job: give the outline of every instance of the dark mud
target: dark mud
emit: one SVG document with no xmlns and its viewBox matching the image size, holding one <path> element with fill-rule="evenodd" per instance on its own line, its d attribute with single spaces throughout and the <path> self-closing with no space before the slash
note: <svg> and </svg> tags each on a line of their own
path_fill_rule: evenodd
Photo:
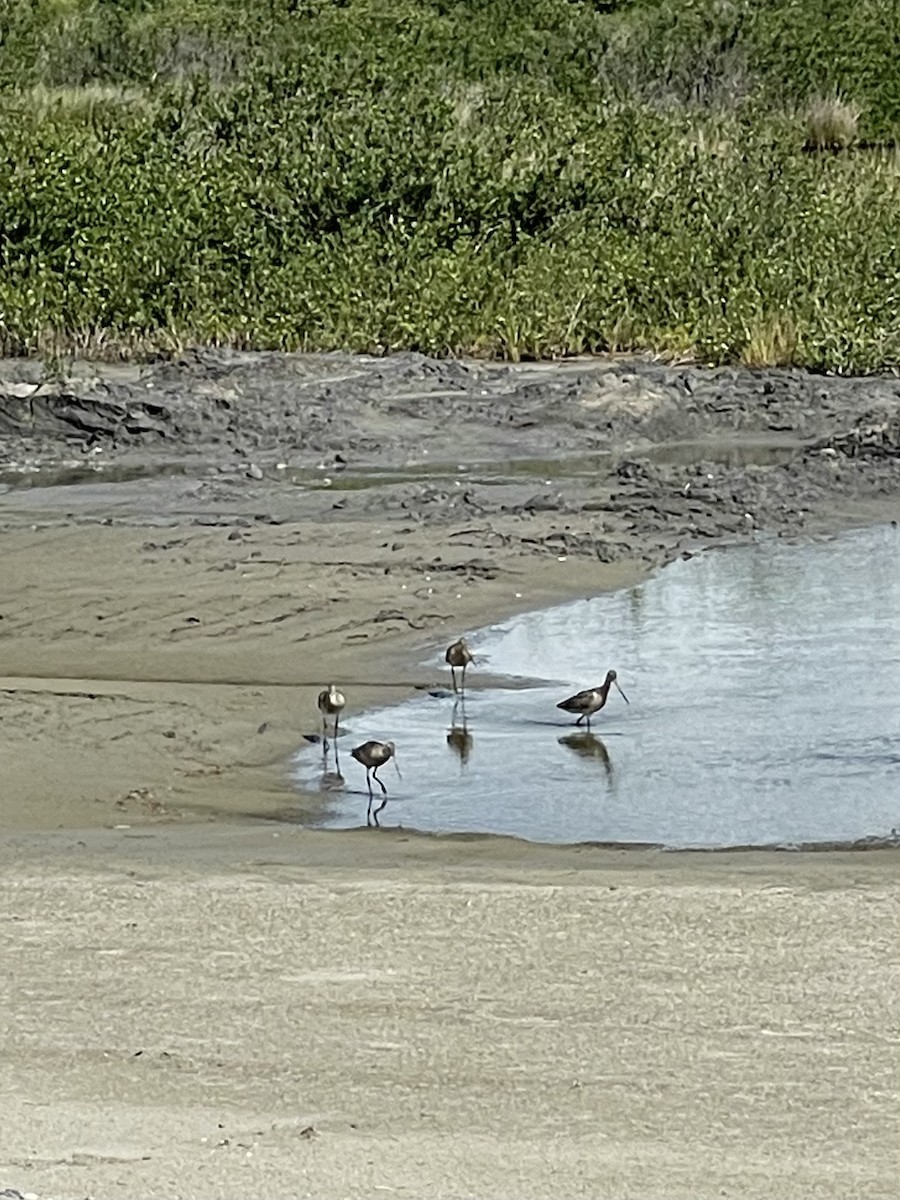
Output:
<svg viewBox="0 0 900 1200">
<path fill-rule="evenodd" d="M 589 556 L 608 562 L 639 552 L 655 563 L 691 547 L 762 531 L 789 534 L 889 516 L 900 493 L 900 381 L 892 377 L 845 379 L 788 371 L 672 367 L 644 361 L 580 361 L 558 364 L 503 366 L 401 355 L 393 358 L 192 352 L 178 359 L 135 366 L 73 365 L 65 380 L 48 380 L 40 363 L 0 362 L 0 490 L 16 491 L 15 505 L 63 506 L 75 520 L 109 500 L 125 514 L 155 524 L 187 517 L 200 524 L 393 518 L 416 525 L 465 526 L 470 544 L 544 554 Z M 40 501 L 24 494 L 40 486 Z"/>
</svg>

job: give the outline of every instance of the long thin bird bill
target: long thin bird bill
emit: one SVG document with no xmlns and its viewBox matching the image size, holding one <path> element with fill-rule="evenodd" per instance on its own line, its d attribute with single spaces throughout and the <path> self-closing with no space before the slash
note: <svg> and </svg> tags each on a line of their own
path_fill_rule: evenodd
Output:
<svg viewBox="0 0 900 1200">
<path fill-rule="evenodd" d="M 617 681 L 614 681 L 615 685 L 617 689 L 620 693 L 625 702 L 630 704 L 630 702 L 618 683 Z"/>
<path fill-rule="evenodd" d="M 396 755 L 396 751 L 392 757 L 392 761 L 394 762 L 395 768 L 399 778 L 402 780 L 402 776 L 397 762 Z"/>
</svg>

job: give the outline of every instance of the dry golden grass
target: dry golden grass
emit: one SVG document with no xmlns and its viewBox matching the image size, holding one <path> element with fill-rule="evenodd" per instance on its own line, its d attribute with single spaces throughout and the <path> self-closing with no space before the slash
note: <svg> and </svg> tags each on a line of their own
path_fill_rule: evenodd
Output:
<svg viewBox="0 0 900 1200">
<path fill-rule="evenodd" d="M 42 117 L 59 110 L 82 113 L 86 115 L 99 106 L 128 105 L 147 100 L 146 94 L 142 88 L 92 83 L 83 86 L 55 87 L 38 84 L 20 94 L 30 102 L 33 112 Z"/>
<path fill-rule="evenodd" d="M 772 367 L 792 365 L 797 359 L 799 338 L 795 322 L 789 313 L 762 314 L 752 321 L 747 330 L 747 338 L 739 358 L 743 365 L 750 367 Z"/>
<path fill-rule="evenodd" d="M 108 362 L 120 362 L 138 360 L 149 355 L 178 353 L 200 341 L 172 329 L 161 329 L 146 333 L 115 331 L 93 326 L 86 326 L 64 330 L 48 326 L 26 341 L 10 332 L 0 320 L 0 356 L 16 357 L 24 355 L 38 357 L 48 364 L 79 358 Z M 241 348 L 234 342 L 225 339 L 221 344 Z M 209 339 L 203 339 L 202 345 L 215 344 Z"/>
<path fill-rule="evenodd" d="M 815 96 L 809 103 L 804 114 L 808 147 L 824 150 L 838 150 L 847 149 L 856 141 L 861 110 L 859 106 L 835 93 L 831 96 Z"/>
</svg>

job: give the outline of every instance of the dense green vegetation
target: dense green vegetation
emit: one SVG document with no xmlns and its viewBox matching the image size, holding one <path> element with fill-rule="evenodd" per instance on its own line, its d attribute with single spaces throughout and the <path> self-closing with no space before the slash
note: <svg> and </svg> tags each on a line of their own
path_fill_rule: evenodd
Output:
<svg viewBox="0 0 900 1200">
<path fill-rule="evenodd" d="M 251 347 L 464 351 L 512 357 L 632 348 L 754 363 L 794 362 L 847 371 L 900 363 L 900 157 L 893 140 L 900 123 L 900 0 L 306 0 L 0 0 L 0 349 L 8 353 L 124 353 L 210 342 Z"/>
</svg>

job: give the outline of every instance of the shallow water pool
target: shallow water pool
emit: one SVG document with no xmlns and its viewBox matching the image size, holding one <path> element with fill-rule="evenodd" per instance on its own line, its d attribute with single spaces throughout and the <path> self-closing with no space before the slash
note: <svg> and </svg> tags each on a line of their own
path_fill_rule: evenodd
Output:
<svg viewBox="0 0 900 1200">
<path fill-rule="evenodd" d="M 321 746 L 297 754 L 297 781 L 307 790 L 323 785 L 322 805 L 312 823 L 332 828 L 355 827 L 366 820 L 365 771 L 349 757 L 349 748 L 370 737 L 396 741 L 403 780 L 389 766 L 380 772 L 391 794 L 381 822 L 429 831 L 509 834 L 546 842 L 600 842 L 692 847 L 850 843 L 870 837 L 888 839 L 900 824 L 900 530 L 887 525 L 801 546 L 775 541 L 706 554 L 672 565 L 641 586 L 516 618 L 472 635 L 473 648 L 492 675 L 523 676 L 545 682 L 527 688 L 473 689 L 479 669 L 470 669 L 470 690 L 463 705 L 446 696 L 423 695 L 403 704 L 353 717 L 353 735 L 340 738 L 338 761 L 323 762 Z M 601 682 L 608 667 L 615 667 L 630 706 L 615 691 L 588 734 L 554 704 L 579 688 Z"/>
</svg>

